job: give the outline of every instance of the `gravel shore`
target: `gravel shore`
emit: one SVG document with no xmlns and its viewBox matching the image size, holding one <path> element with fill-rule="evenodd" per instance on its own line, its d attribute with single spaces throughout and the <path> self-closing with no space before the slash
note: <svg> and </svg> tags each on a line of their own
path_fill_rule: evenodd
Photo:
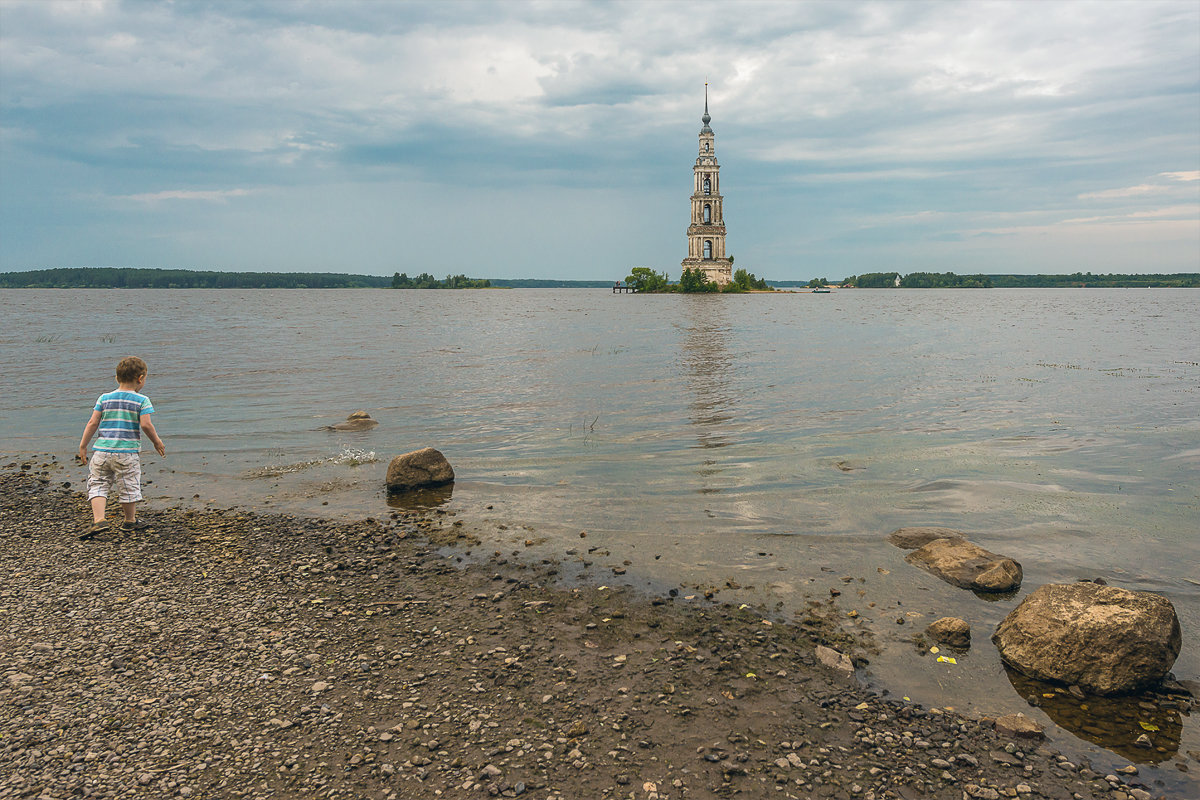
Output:
<svg viewBox="0 0 1200 800">
<path fill-rule="evenodd" d="M 48 463 L 0 472 L 0 798 L 481 798 L 680 800 L 684 798 L 1101 798 L 1124 800 L 1171 796 L 1163 786 L 1143 785 L 1134 767 L 1106 775 L 1056 752 L 1052 743 L 1004 738 L 993 725 L 871 693 L 816 661 L 816 643 L 848 649 L 845 636 L 820 608 L 794 622 L 775 619 L 765 609 L 640 595 L 630 590 L 564 582 L 555 563 L 526 563 L 508 553 L 469 557 L 436 536 L 444 520 L 406 512 L 350 524 L 230 511 L 143 509 L 144 530 L 77 539 L 89 521 L 84 500 Z"/>
</svg>

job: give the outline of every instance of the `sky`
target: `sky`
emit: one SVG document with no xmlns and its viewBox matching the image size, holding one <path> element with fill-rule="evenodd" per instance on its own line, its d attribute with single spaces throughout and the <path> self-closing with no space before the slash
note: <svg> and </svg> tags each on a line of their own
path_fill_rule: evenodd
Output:
<svg viewBox="0 0 1200 800">
<path fill-rule="evenodd" d="M 737 267 L 773 280 L 837 279 L 867 272 L 1043 273 L 1200 272 L 1200 2 L 1122 2 L 515 2 L 0 0 L 0 271 L 85 266 L 360 273 L 615 280 L 644 265 L 678 278 L 685 251 L 693 167 L 707 88 L 721 176 L 728 247 Z"/>
</svg>

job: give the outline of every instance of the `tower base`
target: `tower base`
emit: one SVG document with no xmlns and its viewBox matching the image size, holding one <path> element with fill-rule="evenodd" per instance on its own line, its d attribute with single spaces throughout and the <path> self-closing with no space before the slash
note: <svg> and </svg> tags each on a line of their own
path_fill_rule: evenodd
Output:
<svg viewBox="0 0 1200 800">
<path fill-rule="evenodd" d="M 732 282 L 732 260 L 728 258 L 709 259 L 695 258 L 686 258 L 681 263 L 682 269 L 702 270 L 709 281 L 722 288 Z"/>
</svg>

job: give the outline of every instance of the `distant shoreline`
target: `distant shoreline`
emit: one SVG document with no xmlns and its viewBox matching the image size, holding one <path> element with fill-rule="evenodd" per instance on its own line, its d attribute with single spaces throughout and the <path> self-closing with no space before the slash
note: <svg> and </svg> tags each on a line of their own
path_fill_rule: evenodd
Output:
<svg viewBox="0 0 1200 800">
<path fill-rule="evenodd" d="M 38 288 L 45 289 L 313 289 L 393 288 L 393 276 L 328 273 L 225 272 L 192 270 L 85 267 L 46 269 L 0 273 L 0 289 Z M 847 285 L 829 282 L 829 287 L 835 289 L 1007 288 L 1200 288 L 1200 273 L 1094 275 L 1090 273 L 1020 275 L 1008 274 L 961 276 L 977 281 L 971 285 L 962 284 L 953 273 L 913 273 L 903 278 L 907 285 L 895 286 L 892 278 L 884 285 Z M 610 288 L 619 282 L 606 280 L 506 279 L 490 278 L 488 287 L 466 286 L 458 288 Z M 814 289 L 808 281 L 766 280 L 772 288 L 804 291 Z M 398 287 L 402 290 L 419 290 L 415 287 Z M 933 280 L 916 280 L 927 276 Z"/>
</svg>

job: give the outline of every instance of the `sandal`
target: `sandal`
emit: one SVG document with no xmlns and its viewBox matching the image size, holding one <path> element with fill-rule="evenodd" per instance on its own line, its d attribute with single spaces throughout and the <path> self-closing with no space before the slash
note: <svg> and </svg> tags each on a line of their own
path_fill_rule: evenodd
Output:
<svg viewBox="0 0 1200 800">
<path fill-rule="evenodd" d="M 92 524 L 88 530 L 80 534 L 78 538 L 81 540 L 86 540 L 90 539 L 99 533 L 107 531 L 110 529 L 110 523 L 106 520 L 102 520 Z"/>
</svg>

